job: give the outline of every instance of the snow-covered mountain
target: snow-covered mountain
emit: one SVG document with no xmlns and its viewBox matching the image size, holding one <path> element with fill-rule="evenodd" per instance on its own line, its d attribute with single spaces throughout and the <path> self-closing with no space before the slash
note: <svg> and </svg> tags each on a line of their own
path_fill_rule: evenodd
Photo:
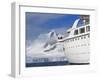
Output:
<svg viewBox="0 0 100 80">
<path fill-rule="evenodd" d="M 43 58 L 47 58 L 52 61 L 51 59 L 56 59 L 54 60 L 58 59 L 57 60 L 59 59 L 60 61 L 60 57 L 62 60 L 62 58 L 66 59 L 65 56 L 63 49 L 63 45 L 64 44 L 60 43 L 57 42 L 58 38 L 58 37 L 62 37 L 62 36 L 56 33 L 55 30 L 51 30 L 49 33 L 45 34 L 40 34 L 37 39 L 32 42 L 31 45 L 30 44 L 27 48 L 27 54 L 26 59 L 27 63 L 32 62 L 34 58 L 35 59 L 38 58 L 36 59 Z"/>
</svg>

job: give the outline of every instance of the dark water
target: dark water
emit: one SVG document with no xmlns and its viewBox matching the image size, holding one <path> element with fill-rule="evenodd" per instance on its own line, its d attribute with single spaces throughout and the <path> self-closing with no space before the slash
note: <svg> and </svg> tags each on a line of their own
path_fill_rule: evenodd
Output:
<svg viewBox="0 0 100 80">
<path fill-rule="evenodd" d="M 68 61 L 57 61 L 55 62 L 46 62 L 34 63 L 26 63 L 26 67 L 35 67 L 48 66 L 55 66 L 68 65 L 69 64 Z"/>
</svg>

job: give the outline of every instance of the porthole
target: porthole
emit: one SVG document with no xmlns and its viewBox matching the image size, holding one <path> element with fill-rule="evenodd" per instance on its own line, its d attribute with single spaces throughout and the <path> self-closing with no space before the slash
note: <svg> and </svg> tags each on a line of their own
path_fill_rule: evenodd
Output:
<svg viewBox="0 0 100 80">
<path fill-rule="evenodd" d="M 86 39 L 86 36 L 84 36 L 84 39 Z"/>
<path fill-rule="evenodd" d="M 74 39 L 77 40 L 77 38 Z"/>
<path fill-rule="evenodd" d="M 81 39 L 83 39 L 83 36 L 81 36 Z"/>
</svg>

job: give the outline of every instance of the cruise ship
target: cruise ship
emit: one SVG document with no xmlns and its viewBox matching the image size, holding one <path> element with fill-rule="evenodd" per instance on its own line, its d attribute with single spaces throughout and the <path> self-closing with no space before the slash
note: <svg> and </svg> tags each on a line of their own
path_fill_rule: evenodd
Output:
<svg viewBox="0 0 100 80">
<path fill-rule="evenodd" d="M 90 43 L 90 31 L 89 16 L 87 15 L 82 15 L 81 18 L 75 20 L 71 28 L 67 29 L 65 35 L 57 35 L 55 31 L 52 31 L 49 33 L 50 39 L 46 44 L 45 47 L 44 52 L 48 52 L 56 49 L 58 45 L 59 47 L 61 44 L 61 48 L 60 46 L 61 49 L 57 49 L 62 51 L 63 52 L 59 54 L 61 54 L 65 55 L 65 56 L 70 64 L 89 64 L 90 60 L 90 49 L 89 51 L 90 47 L 89 49 Z M 78 26 L 78 24 L 81 20 L 83 22 L 81 26 Z M 66 35 L 68 36 L 65 36 Z M 53 36 L 55 37 L 52 37 Z"/>
<path fill-rule="evenodd" d="M 70 64 L 89 64 L 90 60 L 90 52 L 89 48 L 90 44 L 90 27 L 89 20 L 89 16 L 82 16 L 82 19 L 80 19 L 75 20 L 75 21 L 72 27 L 66 31 L 66 34 L 68 34 L 68 36 L 63 38 L 62 37 L 58 39 L 58 42 L 64 43 L 63 44 L 65 52 L 65 54 Z M 78 24 L 80 20 L 83 20 L 83 25 L 79 27 L 76 25 Z"/>
</svg>

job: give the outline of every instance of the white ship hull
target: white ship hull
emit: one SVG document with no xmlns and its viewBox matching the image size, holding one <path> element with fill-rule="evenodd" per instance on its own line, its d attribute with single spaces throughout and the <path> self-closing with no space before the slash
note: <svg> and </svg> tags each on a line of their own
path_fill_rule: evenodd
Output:
<svg viewBox="0 0 100 80">
<path fill-rule="evenodd" d="M 64 42 L 65 53 L 67 58 L 70 64 L 71 63 L 87 63 L 91 62 L 89 61 L 90 57 L 90 53 L 89 50 L 90 52 L 89 47 L 90 43 L 89 45 L 90 40 L 89 42 L 90 37 L 89 39 L 89 34 L 87 34 L 82 36 L 71 38 L 72 39 L 68 39 L 65 41 Z"/>
</svg>

